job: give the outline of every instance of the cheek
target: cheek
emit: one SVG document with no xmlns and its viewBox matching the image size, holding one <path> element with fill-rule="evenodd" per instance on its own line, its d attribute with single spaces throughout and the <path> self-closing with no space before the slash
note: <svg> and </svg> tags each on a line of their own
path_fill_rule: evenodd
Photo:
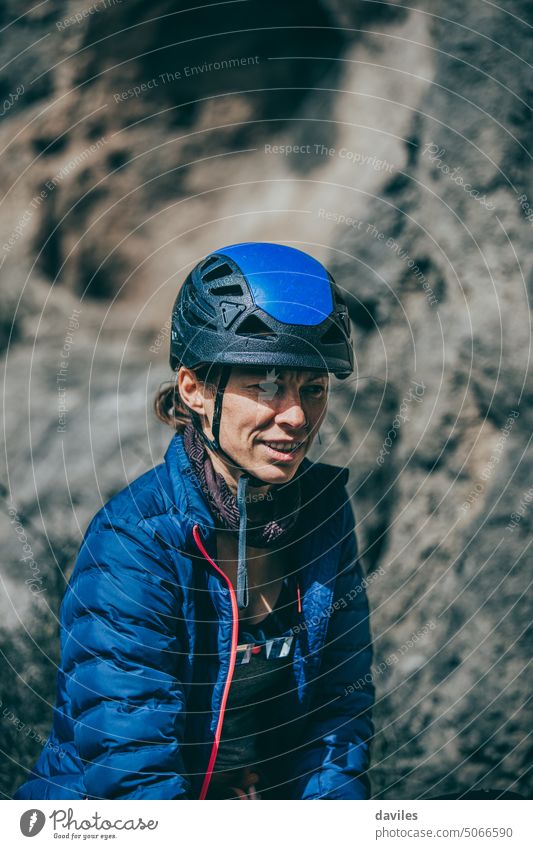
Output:
<svg viewBox="0 0 533 849">
<path fill-rule="evenodd" d="M 228 404 L 224 403 L 222 417 L 225 429 L 231 441 L 237 446 L 242 446 L 246 444 L 248 440 L 254 436 L 261 425 L 271 414 L 254 401 L 240 397 L 239 399 L 233 398 Z"/>
<path fill-rule="evenodd" d="M 323 419 L 327 412 L 327 408 L 328 404 L 327 399 L 324 401 L 309 403 L 306 407 L 307 420 L 315 424 Z"/>
</svg>

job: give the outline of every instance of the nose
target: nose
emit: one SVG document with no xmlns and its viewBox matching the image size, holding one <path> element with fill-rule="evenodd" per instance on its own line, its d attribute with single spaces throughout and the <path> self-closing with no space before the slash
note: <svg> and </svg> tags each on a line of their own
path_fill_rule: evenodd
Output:
<svg viewBox="0 0 533 849">
<path fill-rule="evenodd" d="M 280 392 L 279 408 L 276 414 L 276 423 L 280 425 L 285 425 L 295 430 L 299 429 L 303 429 L 307 427 L 307 418 L 302 406 L 301 398 L 298 389 L 294 390 L 287 390 L 284 392 Z"/>
</svg>

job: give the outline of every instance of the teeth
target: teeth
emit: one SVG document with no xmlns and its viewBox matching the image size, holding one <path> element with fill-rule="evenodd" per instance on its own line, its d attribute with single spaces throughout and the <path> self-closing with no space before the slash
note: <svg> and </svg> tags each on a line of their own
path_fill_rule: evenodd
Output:
<svg viewBox="0 0 533 849">
<path fill-rule="evenodd" d="M 273 442 L 266 442 L 267 445 L 275 450 L 279 450 L 284 452 L 289 453 L 296 449 L 300 447 L 302 443 L 301 442 L 297 443 L 293 443 L 289 445 L 287 443 Z"/>
</svg>

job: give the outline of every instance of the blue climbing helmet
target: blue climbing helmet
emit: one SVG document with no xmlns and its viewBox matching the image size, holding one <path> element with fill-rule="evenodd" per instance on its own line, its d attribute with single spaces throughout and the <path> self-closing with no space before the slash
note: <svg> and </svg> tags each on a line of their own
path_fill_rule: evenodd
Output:
<svg viewBox="0 0 533 849">
<path fill-rule="evenodd" d="M 353 373 L 354 359 L 350 338 L 351 328 L 347 307 L 333 278 L 321 263 L 302 251 L 288 246 L 270 243 L 252 242 L 228 246 L 208 255 L 188 275 L 175 302 L 172 319 L 170 365 L 173 370 L 182 364 L 191 368 L 201 363 L 212 363 L 327 370 L 342 379 Z"/>
<path fill-rule="evenodd" d="M 187 276 L 174 304 L 171 329 L 170 362 L 173 371 L 185 366 L 192 369 L 202 364 L 217 364 L 221 367 L 216 391 L 211 439 L 205 434 L 200 417 L 195 411 L 189 410 L 192 422 L 206 445 L 242 472 L 238 484 L 237 501 L 240 513 L 237 594 L 239 607 L 244 608 L 248 603 L 245 551 L 246 541 L 246 489 L 248 485 L 259 486 L 266 483 L 238 464 L 222 447 L 219 440 L 223 396 L 233 365 L 329 371 L 341 380 L 347 378 L 354 370 L 354 355 L 351 340 L 351 325 L 346 304 L 333 278 L 320 262 L 302 251 L 285 245 L 262 242 L 248 242 L 228 246 L 211 253 L 197 264 Z"/>
</svg>

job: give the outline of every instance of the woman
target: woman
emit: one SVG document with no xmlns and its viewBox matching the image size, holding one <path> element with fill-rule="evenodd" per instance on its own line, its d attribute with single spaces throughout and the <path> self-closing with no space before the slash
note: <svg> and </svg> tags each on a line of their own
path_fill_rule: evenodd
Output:
<svg viewBox="0 0 533 849">
<path fill-rule="evenodd" d="M 201 261 L 186 278 L 173 309 L 170 362 L 175 380 L 156 397 L 156 414 L 176 430 L 163 461 L 111 499 L 89 524 L 61 609 L 61 664 L 51 740 L 15 798 L 85 799 L 365 799 L 370 792 L 367 774 L 373 696 L 368 608 L 356 546 L 353 511 L 345 488 L 349 469 L 311 462 L 305 457 L 326 413 L 329 373 L 343 379 L 354 371 L 349 318 L 336 284 L 320 263 L 297 249 L 269 243 L 247 243 L 225 247 Z"/>
</svg>

